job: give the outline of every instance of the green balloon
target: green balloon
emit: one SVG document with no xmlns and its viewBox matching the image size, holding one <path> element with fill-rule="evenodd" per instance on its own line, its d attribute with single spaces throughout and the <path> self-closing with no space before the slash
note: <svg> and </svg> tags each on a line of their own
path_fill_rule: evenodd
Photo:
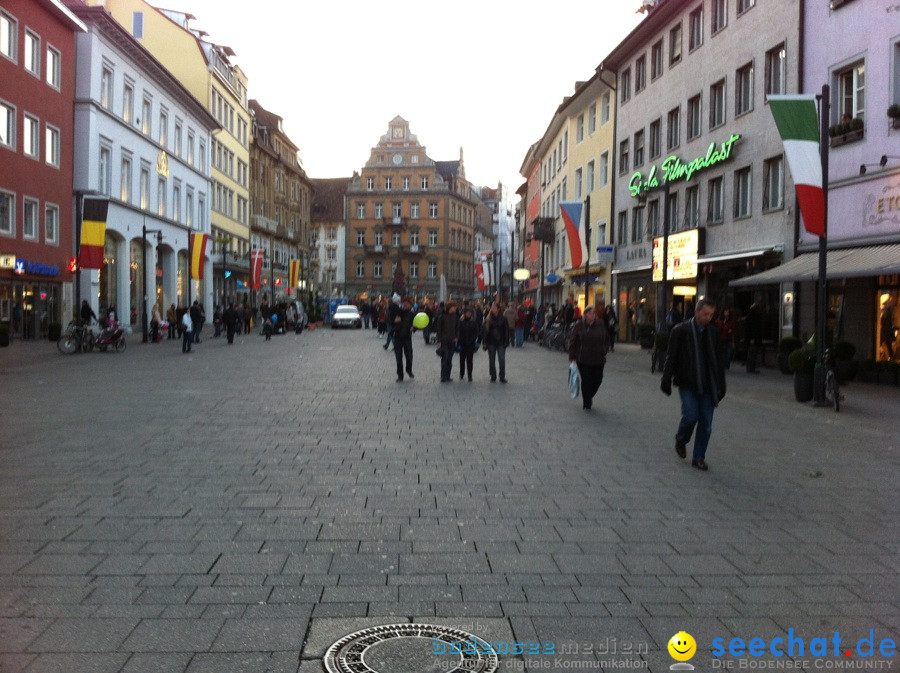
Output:
<svg viewBox="0 0 900 673">
<path fill-rule="evenodd" d="M 428 315 L 423 312 L 419 312 L 414 318 L 413 322 L 413 326 L 417 329 L 422 329 L 426 328 L 429 324 L 430 320 Z"/>
</svg>

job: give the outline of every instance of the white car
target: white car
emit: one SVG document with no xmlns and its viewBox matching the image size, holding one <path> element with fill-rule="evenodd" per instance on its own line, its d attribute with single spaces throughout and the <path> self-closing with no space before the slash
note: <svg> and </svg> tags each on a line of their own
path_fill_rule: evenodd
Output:
<svg viewBox="0 0 900 673">
<path fill-rule="evenodd" d="M 338 306 L 332 318 L 331 324 L 332 330 L 341 327 L 352 327 L 358 329 L 362 327 L 362 321 L 361 316 L 357 307 L 353 305 L 343 305 Z"/>
</svg>

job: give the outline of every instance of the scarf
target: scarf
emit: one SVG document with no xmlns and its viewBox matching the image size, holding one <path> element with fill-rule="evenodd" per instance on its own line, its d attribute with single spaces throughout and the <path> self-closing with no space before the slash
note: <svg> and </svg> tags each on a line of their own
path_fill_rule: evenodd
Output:
<svg viewBox="0 0 900 673">
<path fill-rule="evenodd" d="M 716 362 L 715 348 L 708 330 L 703 329 L 703 343 L 701 348 L 699 329 L 693 317 L 690 322 L 694 348 L 694 355 L 695 376 L 697 383 L 697 393 L 703 395 L 709 385 L 709 391 L 716 405 L 719 398 L 716 382 L 716 378 L 713 368 Z M 704 368 L 709 373 L 709 381 L 704 381 Z M 704 360 L 708 366 L 703 367 Z"/>
</svg>

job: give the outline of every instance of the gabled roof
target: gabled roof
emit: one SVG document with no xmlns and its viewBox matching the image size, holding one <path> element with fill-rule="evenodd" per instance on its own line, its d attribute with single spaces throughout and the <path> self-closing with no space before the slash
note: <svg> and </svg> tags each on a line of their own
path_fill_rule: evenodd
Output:
<svg viewBox="0 0 900 673">
<path fill-rule="evenodd" d="M 342 221 L 344 216 L 344 197 L 352 178 L 343 177 L 341 178 L 319 179 L 311 179 L 313 190 L 313 196 L 311 206 L 311 222 L 331 222 Z"/>
<path fill-rule="evenodd" d="M 461 162 L 457 160 L 455 161 L 435 161 L 435 165 L 438 172 L 446 181 L 448 181 L 462 177 L 460 170 Z"/>
</svg>

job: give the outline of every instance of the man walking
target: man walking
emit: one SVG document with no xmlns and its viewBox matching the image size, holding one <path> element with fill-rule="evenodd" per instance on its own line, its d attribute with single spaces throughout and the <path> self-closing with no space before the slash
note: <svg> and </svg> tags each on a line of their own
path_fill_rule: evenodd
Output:
<svg viewBox="0 0 900 673">
<path fill-rule="evenodd" d="M 404 376 L 403 358 L 405 354 L 406 359 L 405 370 L 410 379 L 415 378 L 412 371 L 412 360 L 413 356 L 412 341 L 413 318 L 411 297 L 404 297 L 398 310 L 394 313 L 391 325 L 394 351 L 397 365 L 397 381 L 402 383 Z"/>
<path fill-rule="evenodd" d="M 717 305 L 711 300 L 702 298 L 697 304 L 693 318 L 674 326 L 671 332 L 666 361 L 660 386 L 663 393 L 670 396 L 673 382 L 678 387 L 681 400 L 681 419 L 675 437 L 675 448 L 679 458 L 686 458 L 686 447 L 696 426 L 696 431 L 691 466 L 704 471 L 708 469 L 705 457 L 711 432 L 714 409 L 725 396 L 726 386 L 724 371 L 724 357 L 716 326 L 711 322 Z"/>
</svg>

